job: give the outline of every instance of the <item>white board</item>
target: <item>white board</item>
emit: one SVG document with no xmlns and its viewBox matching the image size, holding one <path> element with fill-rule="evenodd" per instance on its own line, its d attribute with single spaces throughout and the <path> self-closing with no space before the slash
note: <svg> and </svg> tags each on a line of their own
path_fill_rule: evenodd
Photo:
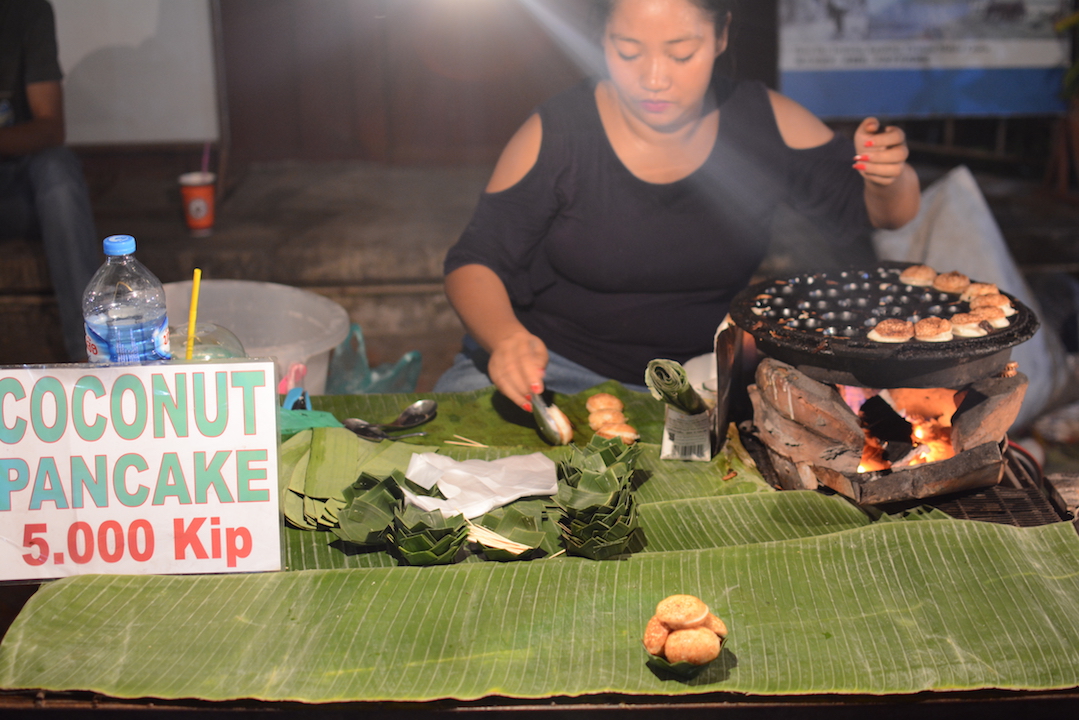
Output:
<svg viewBox="0 0 1079 720">
<path fill-rule="evenodd" d="M 75 145 L 206 142 L 219 139 L 214 68 L 210 0 L 51 0 L 56 17 L 60 62 L 65 75 L 64 93 L 68 143 Z"/>
</svg>

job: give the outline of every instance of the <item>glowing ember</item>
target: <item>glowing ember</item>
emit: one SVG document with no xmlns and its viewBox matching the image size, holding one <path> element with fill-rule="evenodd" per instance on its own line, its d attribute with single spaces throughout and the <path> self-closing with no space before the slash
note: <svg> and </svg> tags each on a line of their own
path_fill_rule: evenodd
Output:
<svg viewBox="0 0 1079 720">
<path fill-rule="evenodd" d="M 862 418 L 866 439 L 858 472 L 863 473 L 882 471 L 894 466 L 903 467 L 935 462 L 954 457 L 955 451 L 951 441 L 951 419 L 957 408 L 956 391 L 949 389 L 894 389 L 878 391 L 871 389 L 852 386 L 837 386 L 847 405 Z M 900 458 L 889 460 L 887 456 L 889 448 L 866 427 L 862 407 L 868 399 L 879 395 L 902 418 L 911 424 L 910 450 Z"/>
</svg>

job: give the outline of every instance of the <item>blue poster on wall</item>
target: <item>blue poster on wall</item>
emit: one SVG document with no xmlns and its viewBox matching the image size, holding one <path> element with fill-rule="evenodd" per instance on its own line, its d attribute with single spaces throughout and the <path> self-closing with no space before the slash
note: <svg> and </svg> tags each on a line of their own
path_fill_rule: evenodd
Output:
<svg viewBox="0 0 1079 720">
<path fill-rule="evenodd" d="M 1059 114 L 1066 108 L 1059 94 L 1070 55 L 1069 42 L 1054 31 L 1053 24 L 1070 6 L 1070 0 L 779 0 L 779 89 L 825 119 L 859 119 L 873 114 L 893 118 L 928 118 L 941 116 L 994 117 Z"/>
</svg>

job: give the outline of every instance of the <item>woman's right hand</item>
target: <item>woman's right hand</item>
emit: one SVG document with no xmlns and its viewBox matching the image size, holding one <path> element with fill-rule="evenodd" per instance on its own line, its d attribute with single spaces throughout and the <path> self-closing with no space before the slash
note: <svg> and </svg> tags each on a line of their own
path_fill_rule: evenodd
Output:
<svg viewBox="0 0 1079 720">
<path fill-rule="evenodd" d="M 531 395 L 543 393 L 543 380 L 549 356 L 545 343 L 538 337 L 522 328 L 500 340 L 491 347 L 488 373 L 493 383 L 508 399 L 528 412 L 532 410 Z"/>
<path fill-rule="evenodd" d="M 451 271 L 446 277 L 447 296 L 469 333 L 490 355 L 487 368 L 488 375 L 498 390 L 515 404 L 531 412 L 531 395 L 543 392 L 543 380 L 549 357 L 545 343 L 526 329 L 516 317 L 501 279 L 488 267 L 476 264 L 468 264 Z"/>
</svg>

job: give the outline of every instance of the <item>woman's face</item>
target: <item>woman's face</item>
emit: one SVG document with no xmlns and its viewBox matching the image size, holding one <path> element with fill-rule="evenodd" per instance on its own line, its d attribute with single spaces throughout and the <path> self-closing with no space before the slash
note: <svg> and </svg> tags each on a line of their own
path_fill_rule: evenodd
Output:
<svg viewBox="0 0 1079 720">
<path fill-rule="evenodd" d="M 602 42 L 610 79 L 626 109 L 636 118 L 657 130 L 675 129 L 698 118 L 710 84 L 714 60 L 726 49 L 727 37 L 726 24 L 717 38 L 716 25 L 708 14 L 689 0 L 619 0 L 611 13 Z"/>
</svg>

